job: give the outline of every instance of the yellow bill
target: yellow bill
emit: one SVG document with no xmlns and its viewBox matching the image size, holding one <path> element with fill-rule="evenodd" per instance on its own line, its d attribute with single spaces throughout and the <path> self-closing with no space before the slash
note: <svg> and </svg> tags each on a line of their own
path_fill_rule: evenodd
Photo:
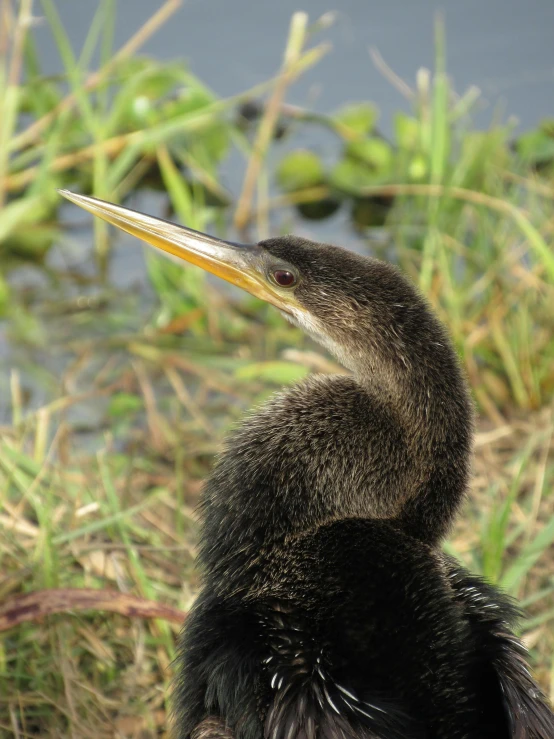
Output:
<svg viewBox="0 0 554 739">
<path fill-rule="evenodd" d="M 59 190 L 60 194 L 68 200 L 126 232 L 164 251 L 199 267 L 241 288 L 286 312 L 296 303 L 292 294 L 283 295 L 278 288 L 268 281 L 265 251 L 258 245 L 242 245 L 225 241 L 179 225 L 92 197 L 76 194 L 66 190 Z"/>
</svg>

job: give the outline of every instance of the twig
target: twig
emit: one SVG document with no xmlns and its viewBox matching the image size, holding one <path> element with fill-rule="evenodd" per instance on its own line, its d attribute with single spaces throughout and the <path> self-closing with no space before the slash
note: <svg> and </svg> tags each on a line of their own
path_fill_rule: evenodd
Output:
<svg viewBox="0 0 554 739">
<path fill-rule="evenodd" d="M 20 5 L 20 9 L 13 39 L 12 49 L 12 53 L 8 78 L 8 86 L 17 86 L 20 79 L 21 68 L 23 56 L 23 45 L 32 15 L 32 0 L 21 0 Z"/>
<path fill-rule="evenodd" d="M 10 374 L 10 391 L 12 406 L 12 424 L 15 428 L 20 424 L 23 417 L 22 411 L 23 405 L 23 397 L 21 387 L 19 372 L 13 367 Z"/>
<path fill-rule="evenodd" d="M 513 182 L 522 186 L 534 193 L 546 198 L 554 199 L 554 188 L 543 182 L 538 181 L 529 177 L 525 177 L 496 166 L 491 164 L 491 168 L 498 172 L 499 176 L 509 182 Z"/>
<path fill-rule="evenodd" d="M 374 47 L 369 47 L 369 53 L 373 63 L 377 70 L 381 72 L 385 79 L 389 81 L 401 94 L 409 100 L 413 100 L 416 94 L 403 79 L 393 71 L 383 58 L 378 49 Z"/>
<path fill-rule="evenodd" d="M 239 231 L 243 229 L 249 221 L 252 201 L 258 177 L 268 148 L 272 139 L 285 93 L 287 88 L 299 74 L 299 62 L 302 57 L 302 49 L 305 41 L 308 17 L 305 13 L 298 12 L 292 16 L 288 41 L 284 56 L 283 64 L 272 95 L 265 109 L 253 147 L 252 155 L 249 160 L 240 197 L 238 203 L 234 218 L 234 225 Z M 323 45 L 311 51 L 325 53 L 326 49 Z"/>
<path fill-rule="evenodd" d="M 182 0 L 167 0 L 161 8 L 149 18 L 141 28 L 121 47 L 104 67 L 90 75 L 83 85 L 83 91 L 92 91 L 113 68 L 122 59 L 132 56 L 168 19 L 182 5 Z M 20 149 L 33 143 L 45 129 L 64 111 L 74 106 L 77 101 L 76 95 L 72 92 L 58 104 L 55 108 L 32 124 L 20 134 L 12 139 L 9 146 L 10 151 Z"/>
<path fill-rule="evenodd" d="M 60 172 L 93 159 L 97 155 L 98 144 L 94 143 L 77 151 L 59 156 L 52 160 L 50 164 L 50 172 Z M 102 144 L 104 153 L 111 156 L 118 154 L 125 146 L 138 142 L 143 133 L 142 131 L 135 131 L 130 133 L 119 135 L 106 140 Z M 40 164 L 10 175 L 5 179 L 7 191 L 18 191 L 34 181 L 40 171 Z"/>
<path fill-rule="evenodd" d="M 6 68 L 6 62 L 8 53 L 9 43 L 14 22 L 14 12 L 12 8 L 11 0 L 0 0 L 0 73 L 4 73 Z"/>
<path fill-rule="evenodd" d="M 365 188 L 361 191 L 361 195 L 415 195 L 419 194 L 437 197 L 445 195 L 471 203 L 484 206 L 496 211 L 510 216 L 525 237 L 538 254 L 551 278 L 554 279 L 554 256 L 540 233 L 529 220 L 522 209 L 508 201 L 469 189 L 438 184 L 420 185 L 403 184 L 399 185 L 380 186 Z"/>
<path fill-rule="evenodd" d="M 152 445 L 154 449 L 159 452 L 163 450 L 167 447 L 167 428 L 157 409 L 155 394 L 147 374 L 141 362 L 133 361 L 132 364 L 134 370 L 142 393 L 144 398 L 147 420 Z"/>
<path fill-rule="evenodd" d="M 181 625 L 186 617 L 186 613 L 174 607 L 116 591 L 85 588 L 84 589 L 45 589 L 17 595 L 9 598 L 0 604 L 0 631 L 4 631 L 25 622 L 36 621 L 53 614 L 89 610 L 114 612 L 130 618 L 152 619 L 157 618 Z"/>
<path fill-rule="evenodd" d="M 192 398 L 181 378 L 175 369 L 170 366 L 165 366 L 164 371 L 177 396 L 181 403 L 208 435 L 214 435 L 214 429 L 212 425 L 201 411 Z"/>
<path fill-rule="evenodd" d="M 195 126 L 201 126 L 206 121 L 211 120 L 233 106 L 263 93 L 277 84 L 280 79 L 279 75 L 252 87 L 246 91 L 226 99 L 218 101 L 210 105 L 208 112 L 199 113 L 184 120 L 182 115 L 178 120 L 164 125 L 166 140 L 171 135 L 193 130 Z M 150 144 L 157 142 L 161 139 L 153 137 L 155 131 L 141 129 L 109 138 L 102 142 L 102 147 L 105 154 L 109 156 L 116 156 L 127 146 L 138 146 L 142 143 Z M 97 144 L 93 144 L 73 152 L 61 155 L 51 161 L 48 169 L 52 172 L 64 171 L 94 158 L 97 154 Z M 40 171 L 40 166 L 31 166 L 21 171 L 13 173 L 5 178 L 6 191 L 18 191 L 34 181 Z M 319 46 L 309 60 L 312 64 L 325 53 L 325 48 Z"/>
<path fill-rule="evenodd" d="M 546 473 L 547 466 L 551 452 L 551 444 L 554 433 L 554 426 L 552 423 L 552 413 L 550 419 L 550 427 L 545 439 L 545 443 L 541 452 L 535 476 L 535 481 L 532 499 L 532 505 L 527 527 L 526 532 L 526 542 L 530 541 L 537 522 L 541 501 L 543 496 Z"/>
<path fill-rule="evenodd" d="M 3 96 L 0 126 L 0 209 L 4 206 L 6 194 L 6 174 L 8 170 L 9 154 L 9 143 L 16 128 L 19 102 L 19 92 L 18 88 L 22 64 L 24 43 L 32 15 L 32 0 L 21 0 L 16 24 L 14 29 L 10 62 Z"/>
</svg>

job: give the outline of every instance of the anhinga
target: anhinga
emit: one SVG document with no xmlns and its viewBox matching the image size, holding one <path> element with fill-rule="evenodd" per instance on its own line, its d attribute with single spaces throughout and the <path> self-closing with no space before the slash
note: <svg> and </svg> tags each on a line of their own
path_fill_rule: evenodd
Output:
<svg viewBox="0 0 554 739">
<path fill-rule="evenodd" d="M 245 246 L 227 242 L 90 197 L 63 192 L 65 197 L 119 228 L 217 275 L 276 306 L 284 316 L 330 350 L 352 375 L 313 377 L 273 397 L 230 436 L 203 493 L 199 562 L 204 573 L 203 587 L 185 625 L 175 697 L 177 735 L 184 739 L 553 739 L 554 716 L 526 667 L 523 647 L 511 631 L 518 614 L 510 600 L 441 552 L 440 546 L 466 493 L 472 441 L 472 407 L 466 383 L 447 333 L 416 289 L 391 265 L 331 246 L 289 236 Z"/>
</svg>

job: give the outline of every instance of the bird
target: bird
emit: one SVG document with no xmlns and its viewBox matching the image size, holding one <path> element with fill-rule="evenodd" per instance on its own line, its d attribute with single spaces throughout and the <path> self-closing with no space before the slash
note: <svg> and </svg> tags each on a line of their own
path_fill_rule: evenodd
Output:
<svg viewBox="0 0 554 739">
<path fill-rule="evenodd" d="M 348 371 L 340 375 L 314 375 L 274 395 L 230 433 L 205 485 L 200 506 L 199 561 L 203 585 L 186 620 L 180 643 L 173 700 L 175 735 L 180 739 L 553 739 L 554 713 L 529 671 L 525 649 L 515 634 L 520 613 L 514 600 L 443 552 L 442 545 L 468 492 L 475 416 L 469 388 L 448 332 L 417 288 L 394 265 L 341 248 L 288 235 L 249 244 L 229 242 L 89 196 L 61 191 L 68 200 L 154 246 L 227 280 L 274 306 L 287 319 L 328 350 Z"/>
</svg>

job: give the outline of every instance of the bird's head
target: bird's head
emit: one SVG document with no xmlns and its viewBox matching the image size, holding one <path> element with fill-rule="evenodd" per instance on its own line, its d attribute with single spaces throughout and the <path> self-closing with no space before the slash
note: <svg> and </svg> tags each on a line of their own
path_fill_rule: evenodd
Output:
<svg viewBox="0 0 554 739">
<path fill-rule="evenodd" d="M 127 208 L 90 197 L 61 191 L 67 199 L 123 230 L 174 256 L 201 267 L 273 305 L 290 320 L 331 351 L 346 367 L 360 374 L 373 374 L 378 367 L 390 377 L 412 369 L 414 350 L 417 356 L 441 329 L 415 288 L 391 265 L 330 245 L 317 243 L 294 236 L 277 237 L 254 244 L 243 245 L 222 240 Z"/>
</svg>

